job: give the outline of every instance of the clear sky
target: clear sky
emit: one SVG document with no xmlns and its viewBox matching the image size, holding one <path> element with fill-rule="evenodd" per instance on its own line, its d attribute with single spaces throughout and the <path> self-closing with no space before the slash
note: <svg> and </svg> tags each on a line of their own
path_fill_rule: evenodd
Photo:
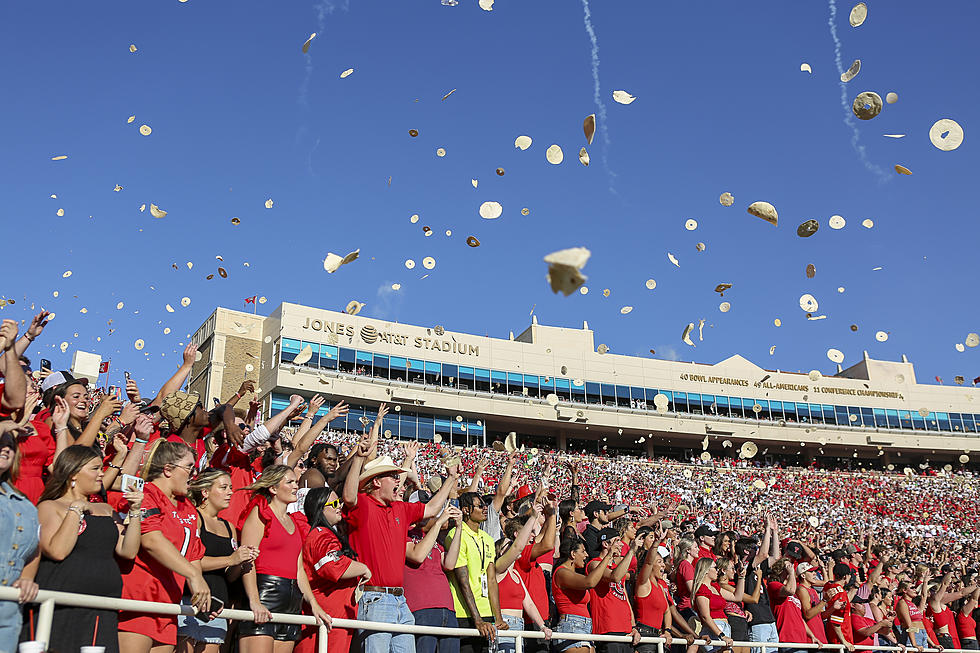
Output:
<svg viewBox="0 0 980 653">
<path fill-rule="evenodd" d="M 767 369 L 836 371 L 826 349 L 841 349 L 847 367 L 863 356 L 897 360 L 904 353 L 917 365 L 919 382 L 980 375 L 980 349 L 954 349 L 980 327 L 976 297 L 977 226 L 978 24 L 980 4 L 970 1 L 871 1 L 864 25 L 848 25 L 849 4 L 838 4 L 835 24 L 843 68 L 859 57 L 863 70 L 841 90 L 827 3 L 819 1 L 676 2 L 591 0 L 591 25 L 598 48 L 595 59 L 582 0 L 497 0 L 489 13 L 470 0 L 451 8 L 437 0 L 361 1 L 39 1 L 2 3 L 0 25 L 4 120 L 0 124 L 0 219 L 5 228 L 3 296 L 17 300 L 0 314 L 22 320 L 42 305 L 57 315 L 30 355 L 66 368 L 76 347 L 112 358 L 116 384 L 124 368 L 157 383 L 178 364 L 180 346 L 217 305 L 242 309 L 245 296 L 265 296 L 260 313 L 285 300 L 341 310 L 352 298 L 364 302 L 366 316 L 501 337 L 525 329 L 532 310 L 542 324 L 579 327 L 585 319 L 612 352 L 714 363 L 738 352 Z M 573 245 L 589 247 L 588 295 L 554 296 L 545 280 L 544 255 Z M 864 90 L 900 96 L 870 122 L 848 118 L 851 99 Z M 944 152 L 930 144 L 929 128 L 939 118 L 955 119 L 967 134 L 959 150 Z M 578 163 L 583 118 L 600 114 L 589 168 Z M 321 265 L 328 250 L 342 255 L 358 247 L 362 257 L 331 275 Z M 745 212 L 749 203 L 770 201 L 780 213 L 777 228 Z M 693 349 L 680 340 L 684 326 L 704 318 L 704 339 Z M 798 302 L 803 292 L 815 295 L 825 320 L 808 321 Z M 502 217 L 484 221 L 477 212 L 485 200 L 503 204 Z M 796 236 L 796 225 L 812 217 L 821 227 L 809 240 Z M 562 165 L 548 164 L 544 151 L 553 143 L 565 150 Z M 514 139 L 524 133 L 534 140 L 528 151 L 515 150 Z M 615 89 L 637 96 L 629 106 L 612 101 Z M 735 286 L 721 299 L 713 288 L 723 281 Z M 162 220 L 150 216 L 150 202 L 169 212 Z M 833 214 L 847 219 L 840 231 L 828 227 Z M 717 198 L 727 190 L 736 202 L 726 209 Z M 305 56 L 300 48 L 311 32 L 319 32 Z M 437 261 L 431 272 L 420 265 L 426 255 Z M 915 173 L 899 177 L 895 163 Z"/>
</svg>

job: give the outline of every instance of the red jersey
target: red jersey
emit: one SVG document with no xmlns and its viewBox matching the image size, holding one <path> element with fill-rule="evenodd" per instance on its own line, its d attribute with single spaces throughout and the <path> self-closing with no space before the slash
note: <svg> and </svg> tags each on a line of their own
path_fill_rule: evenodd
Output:
<svg viewBox="0 0 980 653">
<path fill-rule="evenodd" d="M 237 523 L 239 515 L 251 499 L 251 493 L 242 489 L 252 484 L 256 480 L 257 476 L 252 467 L 250 456 L 237 448 L 226 443 L 219 446 L 212 457 L 210 463 L 212 467 L 228 472 L 231 479 L 233 494 L 228 507 L 217 515 L 233 523 Z"/>
<path fill-rule="evenodd" d="M 311 531 L 302 548 L 304 569 L 309 581 L 312 592 L 319 606 L 331 616 L 348 619 L 356 619 L 357 611 L 357 604 L 354 600 L 354 591 L 361 577 L 341 579 L 354 560 L 342 554 L 342 546 L 336 535 L 329 528 L 317 527 Z M 328 652 L 339 653 L 349 649 L 352 637 L 352 631 L 339 628 L 333 628 L 328 639 Z"/>
<path fill-rule="evenodd" d="M 144 485 L 144 496 L 141 506 L 143 517 L 141 527 L 142 534 L 158 531 L 189 561 L 199 561 L 204 555 L 204 547 L 198 535 L 198 513 L 187 497 L 176 497 L 176 503 L 172 502 L 153 482 Z M 120 561 L 123 583 L 122 598 L 176 604 L 180 602 L 185 582 L 184 577 L 170 570 L 141 548 L 134 561 Z M 119 619 L 119 630 L 147 635 L 156 641 L 165 644 L 176 644 L 177 629 L 175 616 L 163 615 L 143 615 L 121 611 Z"/>
<path fill-rule="evenodd" d="M 356 506 L 351 509 L 345 507 L 344 514 L 348 526 L 349 542 L 359 558 L 372 572 L 372 585 L 387 587 L 402 587 L 405 562 L 405 544 L 411 525 L 423 518 L 425 506 L 421 503 L 394 502 L 389 505 L 383 504 L 366 493 L 358 493 Z"/>
<path fill-rule="evenodd" d="M 853 644 L 853 634 L 850 617 L 851 607 L 847 592 L 837 582 L 825 585 L 823 592 L 829 608 L 826 631 L 828 643 L 837 644 L 844 644 L 839 640 L 834 626 L 839 626 L 846 641 Z"/>
<path fill-rule="evenodd" d="M 767 588 L 770 604 L 775 611 L 777 630 L 780 642 L 799 643 L 809 643 L 810 639 L 807 634 L 802 612 L 802 603 L 796 595 L 782 596 L 782 590 L 785 584 L 774 581 L 768 583 Z"/>
<path fill-rule="evenodd" d="M 629 633 L 632 628 L 633 618 L 632 611 L 625 588 L 625 578 L 615 583 L 601 579 L 596 587 L 591 590 L 590 605 L 590 610 L 592 617 L 592 632 L 596 634 L 619 633 Z M 593 568 L 602 561 L 599 557 L 589 562 L 589 567 Z M 611 573 L 617 567 L 611 564 L 608 569 Z"/>
<path fill-rule="evenodd" d="M 658 580 L 650 576 L 651 589 L 649 595 L 645 597 L 636 596 L 636 618 L 637 622 L 652 628 L 659 629 L 663 628 L 664 616 L 673 602 L 670 596 L 668 583 L 664 580 Z"/>
</svg>

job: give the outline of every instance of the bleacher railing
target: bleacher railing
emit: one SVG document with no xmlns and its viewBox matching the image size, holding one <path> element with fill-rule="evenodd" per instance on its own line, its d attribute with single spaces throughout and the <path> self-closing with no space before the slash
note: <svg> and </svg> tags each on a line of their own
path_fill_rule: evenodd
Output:
<svg viewBox="0 0 980 653">
<path fill-rule="evenodd" d="M 185 605 L 149 602 L 46 590 L 40 590 L 32 603 L 40 604 L 34 636 L 35 641 L 47 643 L 50 638 L 55 606 L 65 606 L 154 614 L 177 615 L 195 615 L 194 607 Z M 481 636 L 476 629 L 408 625 L 333 618 L 332 625 L 339 628 L 425 635 L 468 637 Z M 845 652 L 846 647 L 838 644 L 783 643 L 734 641 L 733 647 L 768 649 L 816 650 Z M 329 634 L 328 628 L 309 615 L 272 613 L 270 621 L 274 623 L 319 626 L 318 653 L 326 653 Z M 567 633 L 553 632 L 552 640 L 632 643 L 632 638 L 627 636 Z M 497 639 L 514 639 L 516 653 L 523 653 L 524 639 L 545 639 L 544 632 L 498 630 Z M 252 611 L 225 608 L 218 617 L 230 620 L 253 621 L 254 615 Z M 915 647 L 872 645 L 855 646 L 857 651 L 894 651 L 903 653 L 916 650 Z M 0 601 L 18 601 L 19 588 L 0 587 Z M 639 643 L 657 645 L 658 653 L 664 653 L 664 637 L 642 637 Z M 966 649 L 948 649 L 924 648 L 922 653 L 977 653 Z M 718 649 L 725 646 L 724 641 L 701 639 L 693 643 Z M 674 643 L 685 642 L 683 638 L 677 637 Z"/>
</svg>

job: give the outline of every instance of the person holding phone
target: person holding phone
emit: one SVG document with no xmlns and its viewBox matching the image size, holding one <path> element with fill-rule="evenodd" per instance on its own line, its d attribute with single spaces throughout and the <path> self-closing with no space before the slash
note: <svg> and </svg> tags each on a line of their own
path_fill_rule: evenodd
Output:
<svg viewBox="0 0 980 653">
<path fill-rule="evenodd" d="M 142 492 L 126 493 L 129 509 L 126 521 L 121 520 L 107 503 L 91 503 L 88 498 L 102 491 L 103 472 L 101 459 L 91 447 L 73 445 L 64 450 L 55 462 L 38 505 L 41 558 L 36 580 L 42 589 L 119 598 L 122 593 L 122 579 L 116 557 L 129 562 L 136 557 L 140 544 Z M 119 652 L 116 611 L 64 606 L 55 609 L 49 645 L 52 650 L 69 651 L 93 643 L 105 647 L 106 653 Z M 32 621 L 36 614 L 32 609 Z"/>
<path fill-rule="evenodd" d="M 229 584 L 239 579 L 244 568 L 258 556 L 258 548 L 237 545 L 235 528 L 227 521 L 217 515 L 228 506 L 233 492 L 231 478 L 226 471 L 208 468 L 188 484 L 188 495 L 198 510 L 198 530 L 204 549 L 204 556 L 201 560 L 203 576 L 211 591 L 212 601 L 210 612 L 219 612 L 225 605 L 230 607 Z M 218 653 L 227 636 L 229 622 L 222 618 L 207 619 L 203 616 L 179 615 L 178 620 L 178 653 Z M 185 592 L 182 603 L 190 603 L 190 596 Z"/>
</svg>

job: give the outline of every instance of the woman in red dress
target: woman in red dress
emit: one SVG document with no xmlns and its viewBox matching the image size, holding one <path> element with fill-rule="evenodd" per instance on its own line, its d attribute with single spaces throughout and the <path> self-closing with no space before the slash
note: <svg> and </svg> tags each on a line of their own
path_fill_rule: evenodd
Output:
<svg viewBox="0 0 980 653">
<path fill-rule="evenodd" d="M 357 602 L 355 592 L 357 586 L 370 580 L 372 574 L 365 564 L 358 561 L 345 536 L 338 528 L 342 520 L 342 500 L 328 487 L 312 488 L 307 495 L 305 503 L 305 513 L 311 529 L 303 547 L 303 566 L 315 602 L 313 606 L 314 614 L 326 623 L 330 623 L 328 614 L 340 618 L 357 619 Z M 354 634 L 348 629 L 333 628 L 328 639 L 328 651 L 332 653 L 347 652 Z M 316 651 L 316 637 L 303 641 L 303 651 Z"/>
<path fill-rule="evenodd" d="M 203 576 L 200 560 L 205 552 L 198 534 L 198 512 L 187 498 L 189 478 L 195 467 L 195 452 L 185 444 L 158 439 L 151 449 L 141 474 L 146 481 L 144 488 L 140 550 L 134 562 L 120 561 L 123 574 L 122 598 L 127 599 L 179 604 L 186 579 L 191 595 L 191 603 L 201 612 L 207 612 L 210 604 L 210 590 Z M 177 619 L 175 615 L 150 615 L 133 612 L 120 612 L 119 635 L 120 650 L 129 653 L 171 653 L 176 645 Z"/>
<path fill-rule="evenodd" d="M 20 427 L 17 437 L 20 456 L 20 466 L 13 485 L 30 499 L 32 503 L 37 503 L 44 489 L 44 479 L 51 470 L 54 462 L 55 444 L 50 428 L 41 417 L 45 412 L 39 413 L 36 417 L 31 413 L 39 398 L 39 394 L 34 389 L 28 390 L 23 417 L 19 422 Z"/>
</svg>

